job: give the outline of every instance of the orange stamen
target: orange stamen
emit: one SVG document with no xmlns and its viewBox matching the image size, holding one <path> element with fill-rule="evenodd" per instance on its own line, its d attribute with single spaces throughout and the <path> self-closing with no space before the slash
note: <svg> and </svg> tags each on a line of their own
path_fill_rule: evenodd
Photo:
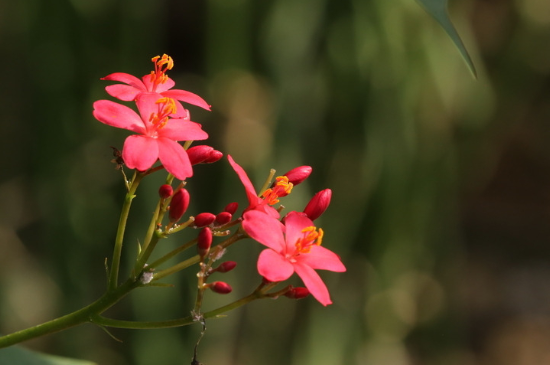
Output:
<svg viewBox="0 0 550 365">
<path fill-rule="evenodd" d="M 155 91 L 157 86 L 166 82 L 168 77 L 165 73 L 169 70 L 173 68 L 174 63 L 171 57 L 165 54 L 164 53 L 162 57 L 156 56 L 151 59 L 155 66 L 155 70 L 151 72 L 151 81 L 153 84 L 153 91 Z"/>
<path fill-rule="evenodd" d="M 287 195 L 291 192 L 293 185 L 285 175 L 277 177 L 273 187 L 266 190 L 261 195 L 264 199 L 269 205 L 273 205 L 279 202 L 279 198 Z"/>
<path fill-rule="evenodd" d="M 164 127 L 168 121 L 171 114 L 175 114 L 177 110 L 175 100 L 171 98 L 165 97 L 166 98 L 161 98 L 156 101 L 156 104 L 158 104 L 158 113 L 152 113 L 149 119 L 150 122 L 155 125 L 157 129 Z"/>
<path fill-rule="evenodd" d="M 303 228 L 302 232 L 304 233 L 303 237 L 298 239 L 295 244 L 297 253 L 309 253 L 313 245 L 321 245 L 324 233 L 322 229 L 318 229 L 314 226 Z"/>
</svg>

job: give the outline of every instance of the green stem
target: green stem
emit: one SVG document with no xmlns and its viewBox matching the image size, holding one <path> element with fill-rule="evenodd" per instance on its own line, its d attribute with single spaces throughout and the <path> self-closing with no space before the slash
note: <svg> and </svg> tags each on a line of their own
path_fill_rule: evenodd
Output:
<svg viewBox="0 0 550 365">
<path fill-rule="evenodd" d="M 45 335 L 57 332 L 85 323 L 92 322 L 93 316 L 102 313 L 120 300 L 127 294 L 141 284 L 132 280 L 129 280 L 113 290 L 108 292 L 91 304 L 74 312 L 50 321 L 4 336 L 0 337 L 0 348 L 7 347 L 18 343 Z"/>
<path fill-rule="evenodd" d="M 149 265 L 150 267 L 155 268 L 159 266 L 173 257 L 191 247 L 196 244 L 197 240 L 197 238 L 196 238 L 189 241 L 170 252 L 155 261 Z"/>
<path fill-rule="evenodd" d="M 126 224 L 133 199 L 134 199 L 136 190 L 143 176 L 136 171 L 132 179 L 129 190 L 125 197 L 120 216 L 118 228 L 115 240 L 115 245 L 114 247 L 109 280 L 109 291 L 114 290 L 118 284 L 118 279 L 122 249 Z"/>
</svg>

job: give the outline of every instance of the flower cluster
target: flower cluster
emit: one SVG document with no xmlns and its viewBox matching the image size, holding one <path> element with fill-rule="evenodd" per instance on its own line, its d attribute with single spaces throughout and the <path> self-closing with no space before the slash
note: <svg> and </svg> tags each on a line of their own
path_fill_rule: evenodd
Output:
<svg viewBox="0 0 550 365">
<path fill-rule="evenodd" d="M 249 205 L 237 215 L 238 203 L 230 202 L 223 211 L 218 213 L 204 212 L 189 218 L 184 224 L 178 225 L 189 205 L 190 194 L 184 187 L 187 178 L 193 176 L 193 165 L 200 163 L 210 163 L 220 160 L 222 153 L 207 145 L 190 146 L 193 141 L 207 139 L 208 135 L 199 124 L 191 121 L 190 113 L 181 102 L 210 110 L 210 105 L 198 95 L 184 90 L 173 89 L 175 82 L 165 74 L 173 67 L 173 60 L 167 55 L 153 57 L 154 70 L 140 79 L 125 73 L 113 73 L 102 79 L 119 83 L 105 87 L 108 94 L 122 101 L 135 103 L 137 110 L 110 100 L 95 101 L 93 114 L 97 120 L 107 125 L 128 130 L 135 133 L 126 138 L 120 158 L 125 165 L 143 176 L 163 168 L 172 176 L 182 181 L 178 187 L 172 187 L 170 178 L 159 189 L 159 207 L 154 219 L 158 237 L 164 237 L 189 226 L 200 230 L 196 239 L 190 243 L 196 245 L 200 266 L 197 304 L 193 313 L 199 313 L 203 290 L 208 289 L 221 294 L 230 293 L 231 287 L 226 283 L 218 281 L 206 283 L 208 276 L 216 272 L 224 273 L 233 269 L 237 263 L 229 261 L 214 267 L 214 262 L 220 258 L 229 246 L 239 239 L 249 237 L 268 247 L 260 254 L 257 264 L 257 269 L 263 280 L 258 292 L 264 297 L 276 297 L 280 295 L 298 299 L 310 294 L 324 305 L 332 304 L 327 287 L 315 270 L 345 271 L 344 265 L 336 254 L 322 246 L 323 231 L 312 223 L 327 209 L 331 199 L 331 189 L 326 189 L 314 195 L 302 212 L 290 212 L 282 216 L 282 207 L 275 208 L 280 199 L 290 194 L 293 188 L 308 178 L 312 171 L 310 166 L 300 166 L 276 178 L 270 186 L 258 192 L 242 167 L 229 154 L 227 158 L 243 185 Z M 147 284 L 168 274 L 166 270 L 151 275 L 152 270 L 167 260 L 158 260 L 150 265 L 145 263 L 154 247 L 150 234 L 145 243 L 146 253 L 141 253 L 136 268 L 147 267 Z M 293 273 L 298 274 L 306 288 L 288 286 L 277 292 L 268 292 L 278 283 L 289 279 Z M 230 227 L 241 225 L 232 237 L 217 245 L 213 245 L 214 237 L 230 235 Z M 163 229 L 162 220 L 166 212 L 168 223 Z M 165 256 L 170 258 L 180 251 Z M 186 149 L 178 142 L 185 142 Z M 160 160 L 160 166 L 152 167 Z"/>
</svg>

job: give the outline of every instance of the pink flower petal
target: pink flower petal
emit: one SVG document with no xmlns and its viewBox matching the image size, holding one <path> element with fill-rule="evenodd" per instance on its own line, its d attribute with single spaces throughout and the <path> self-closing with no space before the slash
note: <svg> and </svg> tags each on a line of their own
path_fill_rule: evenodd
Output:
<svg viewBox="0 0 550 365">
<path fill-rule="evenodd" d="M 314 269 L 319 269 L 332 271 L 337 272 L 343 272 L 347 271 L 341 260 L 339 256 L 333 252 L 321 246 L 313 245 L 309 253 L 300 255 L 296 258 L 300 263 L 308 266 Z"/>
<path fill-rule="evenodd" d="M 323 305 L 326 306 L 332 303 L 328 290 L 326 286 L 319 275 L 309 266 L 296 263 L 294 265 L 294 269 L 312 295 Z"/>
<path fill-rule="evenodd" d="M 125 73 L 113 73 L 111 74 L 106 76 L 100 79 L 103 80 L 116 81 L 124 83 L 142 91 L 146 91 L 145 84 L 138 78 L 132 75 Z"/>
<path fill-rule="evenodd" d="M 197 123 L 178 119 L 170 119 L 170 121 L 163 127 L 158 130 L 159 136 L 171 139 L 175 141 L 183 141 L 200 140 L 204 140 L 208 138 L 208 134 L 202 130 L 201 125 Z"/>
<path fill-rule="evenodd" d="M 183 102 L 198 106 L 207 110 L 211 111 L 211 106 L 201 97 L 191 92 L 177 89 L 172 89 L 174 90 L 170 90 L 162 92 L 163 95 Z"/>
<path fill-rule="evenodd" d="M 107 100 L 100 100 L 93 103 L 94 109 L 93 114 L 96 119 L 105 124 L 118 128 L 126 129 L 138 133 L 145 133 L 145 128 L 144 124 L 140 116 L 136 112 L 129 108 L 120 104 Z"/>
<path fill-rule="evenodd" d="M 110 85 L 105 87 L 105 89 L 109 95 L 124 101 L 133 101 L 136 97 L 138 95 L 143 92 L 143 91 L 132 86 L 119 84 L 114 85 Z"/>
<path fill-rule="evenodd" d="M 136 100 L 136 104 L 140 113 L 142 119 L 145 123 L 149 123 L 149 119 L 152 113 L 158 114 L 159 110 L 159 104 L 155 103 L 160 99 L 164 97 L 157 93 L 152 93 L 146 92 L 148 93 L 142 93 L 137 96 Z"/>
<path fill-rule="evenodd" d="M 270 249 L 266 249 L 260 253 L 257 265 L 258 271 L 261 275 L 270 281 L 275 282 L 283 281 L 289 278 L 294 272 L 294 268 L 292 264 L 286 260 L 283 256 L 276 252 Z"/>
<path fill-rule="evenodd" d="M 179 143 L 167 138 L 162 138 L 158 137 L 159 158 L 165 169 L 178 179 L 183 180 L 193 175 L 193 172 L 191 164 L 187 154 L 183 147 Z"/>
<path fill-rule="evenodd" d="M 256 210 L 250 210 L 244 214 L 244 220 L 242 223 L 242 227 L 251 238 L 280 253 L 285 253 L 285 244 L 283 232 L 285 228 L 283 224 L 275 218 L 271 217 L 266 214 Z"/>
<path fill-rule="evenodd" d="M 166 78 L 168 79 L 164 82 L 166 83 L 158 84 L 154 90 L 154 86 L 151 80 L 151 74 L 149 74 L 142 77 L 143 83 L 148 91 L 151 92 L 162 93 L 174 87 L 175 83 L 171 78 Z"/>
<path fill-rule="evenodd" d="M 157 140 L 152 138 L 140 135 L 132 135 L 126 138 L 123 148 L 122 156 L 126 165 L 132 169 L 134 168 L 140 171 L 144 171 L 151 167 L 157 160 L 159 153 Z"/>
<path fill-rule="evenodd" d="M 292 252 L 295 251 L 295 247 L 296 241 L 304 235 L 302 231 L 304 228 L 314 226 L 313 222 L 303 213 L 292 211 L 284 218 L 286 229 L 286 241 L 288 252 Z"/>
<path fill-rule="evenodd" d="M 249 203 L 249 208 L 253 209 L 257 205 L 258 205 L 261 200 L 258 196 L 253 185 L 248 176 L 242 167 L 236 163 L 230 155 L 227 156 L 229 162 L 237 174 L 241 181 L 244 186 L 245 190 Z"/>
</svg>

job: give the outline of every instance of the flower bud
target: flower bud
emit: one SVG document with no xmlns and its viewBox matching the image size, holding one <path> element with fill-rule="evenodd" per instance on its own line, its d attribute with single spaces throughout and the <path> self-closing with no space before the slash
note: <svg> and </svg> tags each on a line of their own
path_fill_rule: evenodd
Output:
<svg viewBox="0 0 550 365">
<path fill-rule="evenodd" d="M 312 167 L 308 166 L 301 166 L 293 169 L 284 174 L 283 176 L 286 176 L 289 180 L 294 186 L 299 184 L 303 182 L 304 180 L 308 178 L 312 171 Z"/>
<path fill-rule="evenodd" d="M 230 222 L 232 218 L 232 214 L 227 212 L 220 212 L 216 217 L 215 222 L 216 226 L 222 226 Z"/>
<path fill-rule="evenodd" d="M 196 216 L 195 217 L 194 223 L 195 227 L 199 227 L 198 228 L 207 226 L 211 224 L 215 221 L 216 217 L 214 214 L 207 212 L 203 212 L 205 213 L 201 213 Z"/>
<path fill-rule="evenodd" d="M 331 189 L 326 189 L 321 191 L 314 195 L 307 205 L 303 211 L 312 221 L 316 219 L 323 214 L 330 204 L 332 193 Z"/>
<path fill-rule="evenodd" d="M 169 214 L 170 222 L 173 223 L 179 221 L 187 209 L 188 207 L 190 198 L 189 193 L 185 188 L 180 188 L 173 196 L 170 205 Z"/>
<path fill-rule="evenodd" d="M 215 281 L 207 286 L 214 292 L 220 294 L 226 294 L 231 293 L 232 289 L 230 285 L 224 282 L 219 281 Z"/>
<path fill-rule="evenodd" d="M 221 263 L 218 267 L 213 270 L 213 271 L 217 272 L 224 273 L 228 272 L 232 270 L 236 267 L 237 263 L 234 261 L 228 261 Z"/>
<path fill-rule="evenodd" d="M 292 288 L 285 293 L 284 295 L 289 298 L 294 299 L 301 299 L 307 297 L 310 293 L 308 289 L 304 287 L 295 287 L 297 288 Z"/>
<path fill-rule="evenodd" d="M 212 239 L 213 237 L 211 229 L 208 227 L 204 227 L 200 232 L 198 236 L 197 247 L 198 254 L 202 257 L 206 256 L 208 253 L 210 249 L 212 243 Z"/>
<path fill-rule="evenodd" d="M 224 211 L 229 213 L 233 215 L 234 214 L 238 208 L 238 203 L 236 202 L 231 202 L 233 203 L 229 203 L 224 209 Z"/>
<path fill-rule="evenodd" d="M 219 160 L 223 157 L 223 153 L 222 152 L 217 150 L 213 150 L 212 152 L 211 150 L 209 157 L 204 161 L 202 162 L 207 163 L 213 163 Z"/>
<path fill-rule="evenodd" d="M 202 163 L 209 158 L 212 151 L 214 151 L 213 147 L 205 145 L 197 145 L 199 146 L 194 146 L 190 148 L 187 150 L 187 154 L 189 158 L 192 165 Z"/>
<path fill-rule="evenodd" d="M 159 188 L 159 195 L 162 199 L 166 199 L 173 195 L 173 189 L 171 185 L 165 184 Z"/>
</svg>

